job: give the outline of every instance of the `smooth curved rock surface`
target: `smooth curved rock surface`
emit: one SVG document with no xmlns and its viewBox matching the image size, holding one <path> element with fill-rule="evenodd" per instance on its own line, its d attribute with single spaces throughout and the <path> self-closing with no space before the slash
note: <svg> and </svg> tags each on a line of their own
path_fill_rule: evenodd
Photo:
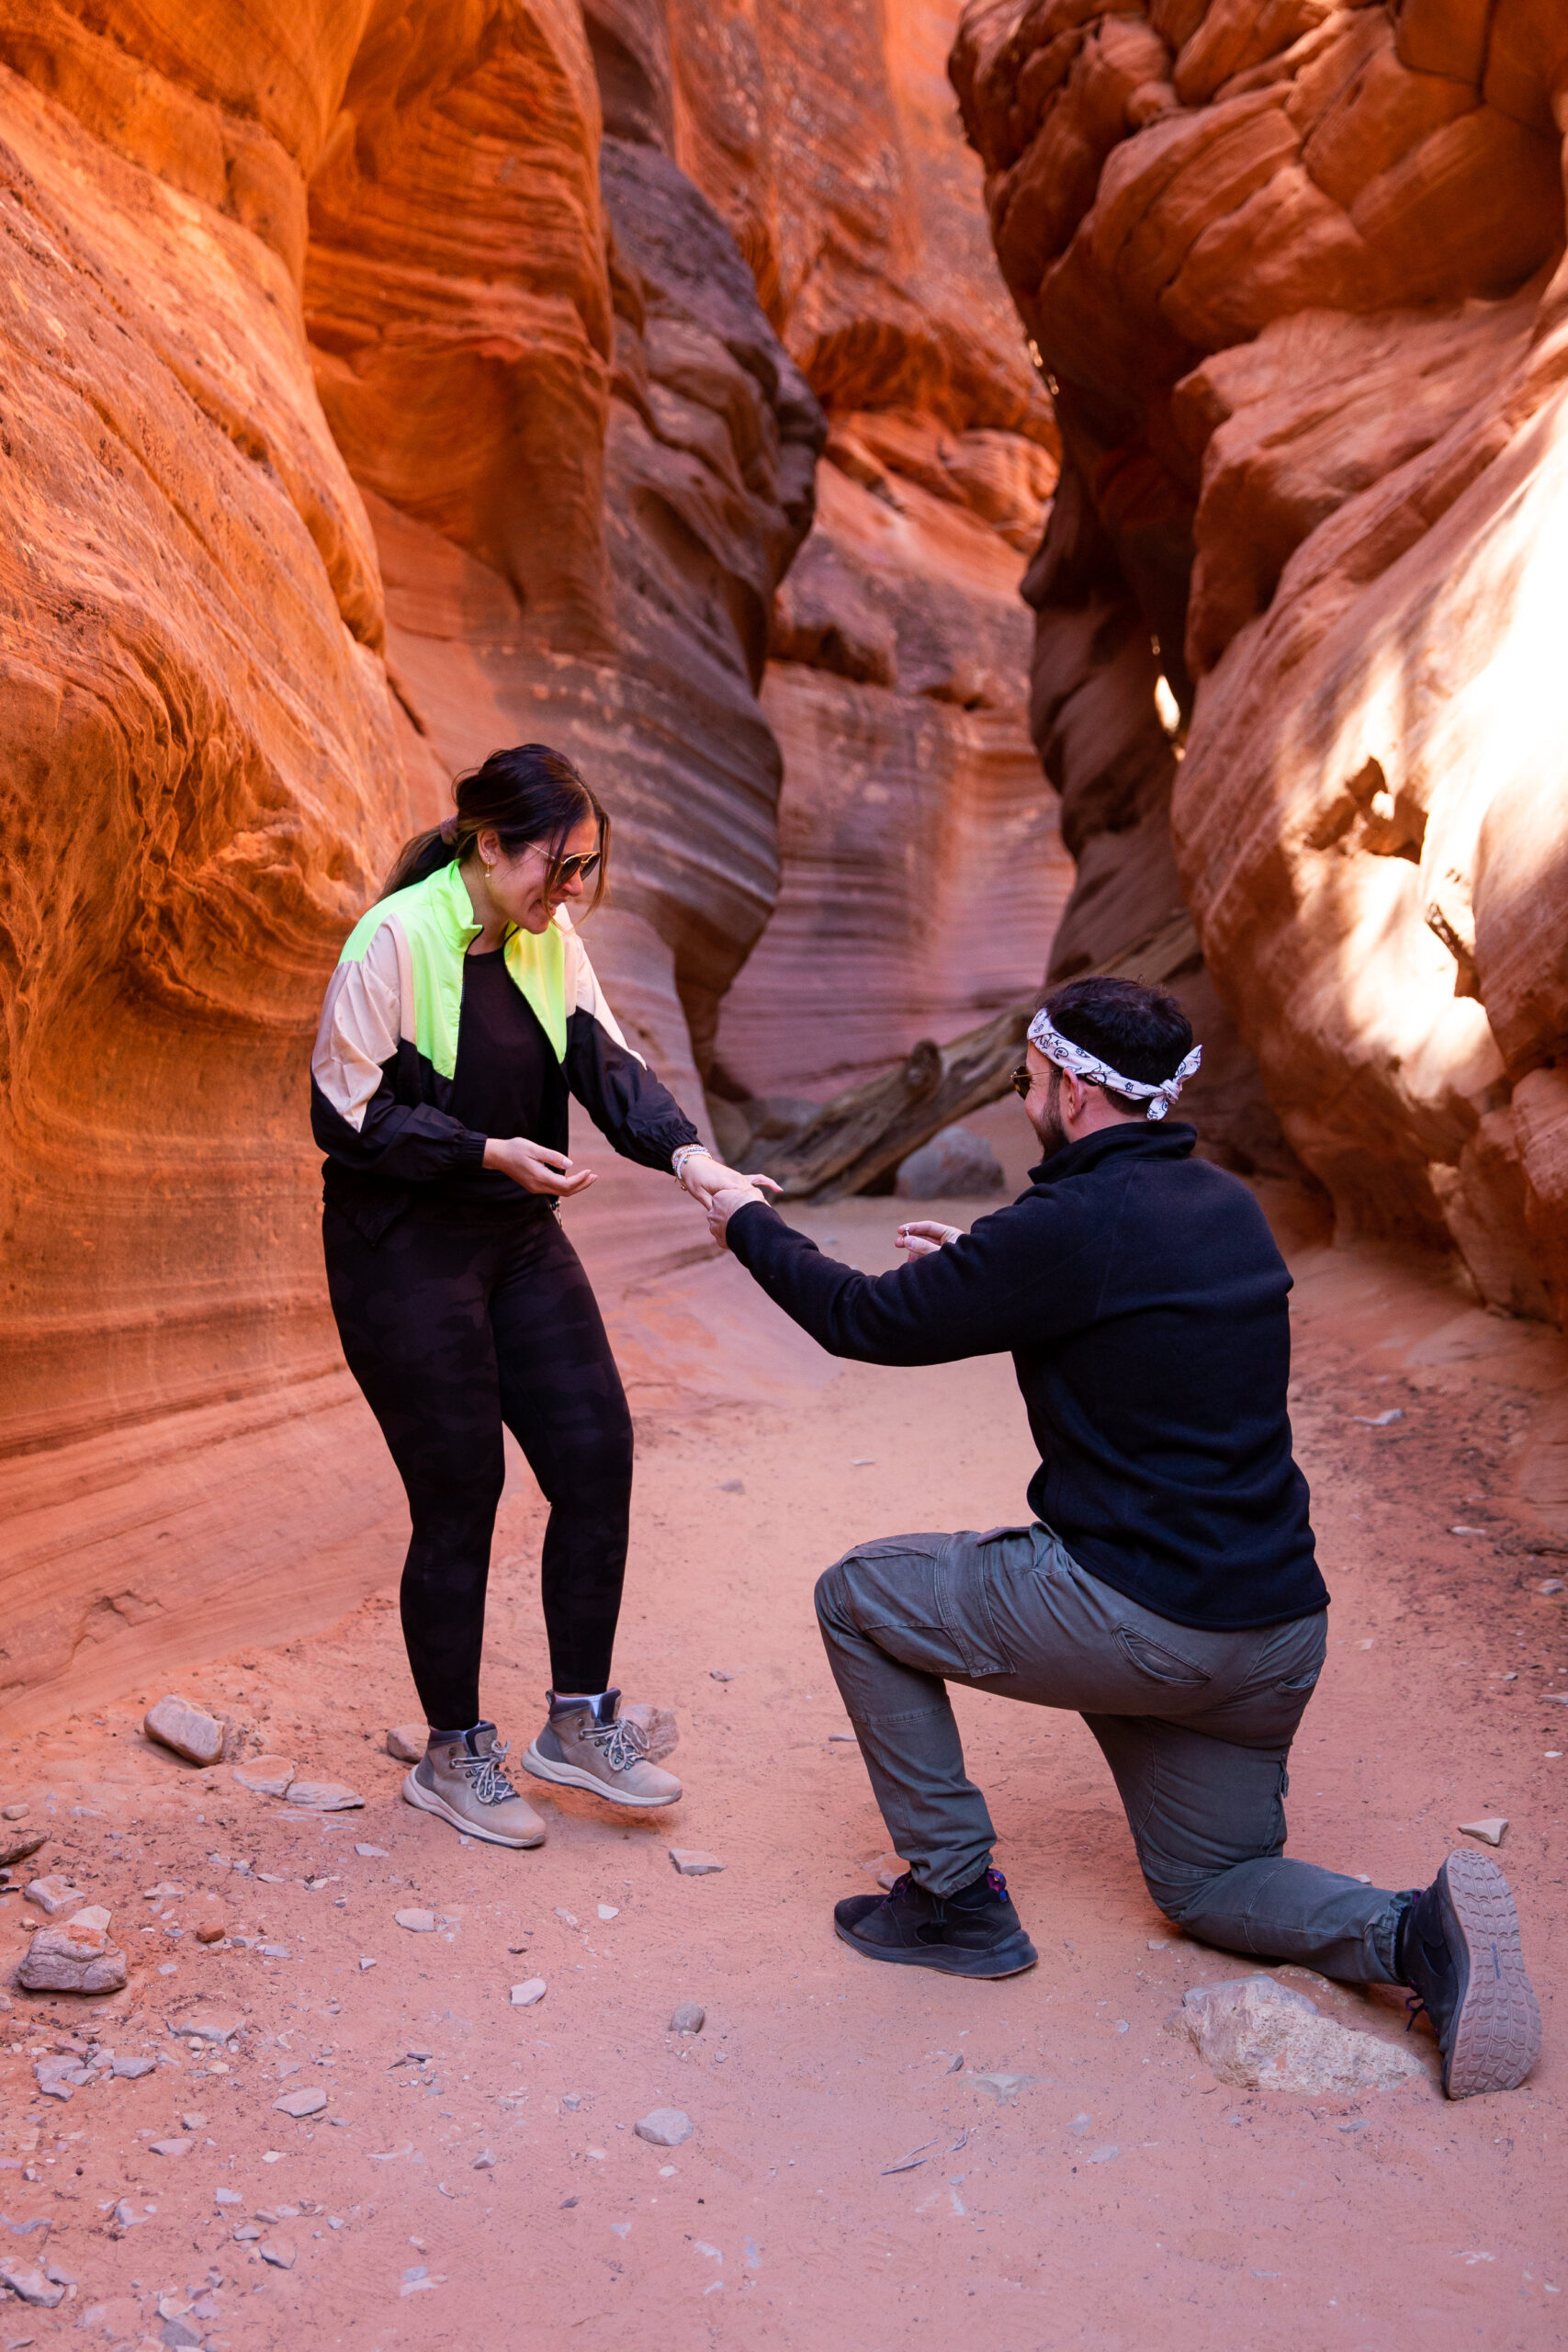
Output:
<svg viewBox="0 0 1568 2352">
<path fill-rule="evenodd" d="M 1067 559 L 1066 484 L 1082 520 L 1076 595 L 1037 579 L 1036 724 L 1081 872 L 1057 957 L 1089 926 L 1091 884 L 1116 926 L 1142 920 L 1170 888 L 1169 837 L 1212 976 L 1259 1065 L 1286 1136 L 1350 1225 L 1458 1246 L 1483 1297 L 1530 1313 L 1568 1310 L 1568 958 L 1562 919 L 1568 847 L 1549 612 L 1561 609 L 1564 346 L 1562 130 L 1568 122 L 1568 22 L 1551 0 L 1407 0 L 1401 8 L 1312 0 L 1259 10 L 1206 0 L 1132 0 L 1119 7 L 971 0 L 952 62 L 969 134 L 983 154 L 998 259 L 1052 379 L 1066 467 L 1052 526 Z M 1186 757 L 1165 776 L 1147 711 L 1156 662 L 1179 710 Z"/>
</svg>

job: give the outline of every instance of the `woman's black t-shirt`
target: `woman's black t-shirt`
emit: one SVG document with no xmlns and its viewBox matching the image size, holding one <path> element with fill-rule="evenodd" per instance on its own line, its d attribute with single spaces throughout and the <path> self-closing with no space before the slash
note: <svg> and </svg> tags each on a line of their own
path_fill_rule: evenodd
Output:
<svg viewBox="0 0 1568 2352">
<path fill-rule="evenodd" d="M 456 1069 L 447 1110 L 467 1128 L 495 1139 L 521 1136 L 541 1143 L 553 1139 L 544 1130 L 558 1124 L 559 1112 L 554 1098 L 564 1092 L 564 1081 L 547 1038 L 535 1012 L 506 969 L 504 949 L 466 956 Z M 444 1201 L 536 1212 L 549 1205 L 547 1198 L 527 1193 L 502 1170 L 477 1168 L 432 1186 Z"/>
</svg>

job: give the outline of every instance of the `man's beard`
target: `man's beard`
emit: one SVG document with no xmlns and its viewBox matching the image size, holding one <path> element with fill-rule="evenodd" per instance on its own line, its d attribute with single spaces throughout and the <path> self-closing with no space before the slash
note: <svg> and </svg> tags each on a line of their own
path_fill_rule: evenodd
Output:
<svg viewBox="0 0 1568 2352">
<path fill-rule="evenodd" d="M 1043 1116 L 1036 1128 L 1043 1159 L 1048 1159 L 1067 1147 L 1069 1139 L 1060 1116 L 1060 1103 L 1062 1089 L 1062 1073 L 1059 1067 L 1052 1065 L 1045 1107 Z"/>
</svg>

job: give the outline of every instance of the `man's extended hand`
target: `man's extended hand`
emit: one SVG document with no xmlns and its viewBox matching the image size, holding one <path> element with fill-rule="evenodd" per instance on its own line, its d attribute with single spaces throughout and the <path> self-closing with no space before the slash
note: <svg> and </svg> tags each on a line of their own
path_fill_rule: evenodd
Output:
<svg viewBox="0 0 1568 2352">
<path fill-rule="evenodd" d="M 741 1208 L 752 1203 L 769 1204 L 759 1184 L 771 1180 L 746 1180 L 732 1177 L 729 1184 L 715 1193 L 706 1204 L 709 1229 L 716 1242 L 724 1245 L 728 1219 Z"/>
<path fill-rule="evenodd" d="M 962 1238 L 964 1229 L 930 1220 L 917 1220 L 899 1226 L 897 1234 L 897 1247 L 907 1251 L 910 1261 L 933 1251 Z"/>
</svg>

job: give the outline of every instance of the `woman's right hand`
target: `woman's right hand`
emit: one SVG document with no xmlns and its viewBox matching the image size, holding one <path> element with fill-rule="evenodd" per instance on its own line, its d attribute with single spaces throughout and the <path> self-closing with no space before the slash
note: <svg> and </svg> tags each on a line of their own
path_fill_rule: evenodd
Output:
<svg viewBox="0 0 1568 2352">
<path fill-rule="evenodd" d="M 487 1139 L 482 1164 L 485 1169 L 500 1170 L 529 1193 L 569 1197 L 584 1190 L 596 1180 L 592 1169 L 577 1169 L 567 1155 L 523 1137 L 493 1138 Z"/>
<path fill-rule="evenodd" d="M 899 1226 L 897 1235 L 897 1246 L 907 1252 L 910 1261 L 938 1250 L 963 1238 L 962 1229 L 931 1220 L 916 1220 Z"/>
</svg>

